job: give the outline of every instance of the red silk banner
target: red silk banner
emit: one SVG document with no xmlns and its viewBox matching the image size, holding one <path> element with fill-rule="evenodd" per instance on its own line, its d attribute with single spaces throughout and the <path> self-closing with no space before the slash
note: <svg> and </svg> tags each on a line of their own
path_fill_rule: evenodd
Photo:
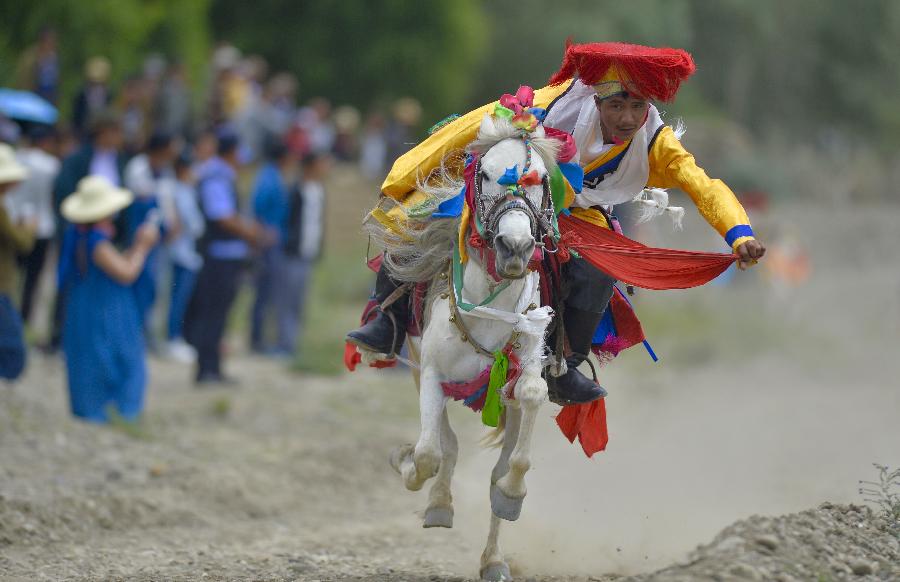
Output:
<svg viewBox="0 0 900 582">
<path fill-rule="evenodd" d="M 688 251 L 648 247 L 613 231 L 592 224 L 563 213 L 558 219 L 563 245 L 574 249 L 586 260 L 599 269 L 621 281 L 637 287 L 654 290 L 683 289 L 699 286 L 711 281 L 727 269 L 738 258 L 734 254 Z"/>
</svg>

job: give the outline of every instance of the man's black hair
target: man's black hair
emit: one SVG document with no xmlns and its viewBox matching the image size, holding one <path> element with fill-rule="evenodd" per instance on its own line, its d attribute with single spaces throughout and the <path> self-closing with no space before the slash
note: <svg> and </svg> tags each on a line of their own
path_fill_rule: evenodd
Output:
<svg viewBox="0 0 900 582">
<path fill-rule="evenodd" d="M 164 150 L 170 147 L 173 141 L 173 137 L 171 134 L 164 132 L 154 132 L 148 139 L 146 146 L 147 152 L 152 153 Z"/>
</svg>

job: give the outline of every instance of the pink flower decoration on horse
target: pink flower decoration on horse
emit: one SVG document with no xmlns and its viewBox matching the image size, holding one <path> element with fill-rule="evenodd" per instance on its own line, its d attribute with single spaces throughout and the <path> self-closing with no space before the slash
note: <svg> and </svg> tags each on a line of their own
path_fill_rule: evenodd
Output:
<svg viewBox="0 0 900 582">
<path fill-rule="evenodd" d="M 519 87 L 515 95 L 507 94 L 502 95 L 500 99 L 500 104 L 505 107 L 513 111 L 516 115 L 520 115 L 528 108 L 533 107 L 534 91 L 531 87 L 523 85 Z"/>
</svg>

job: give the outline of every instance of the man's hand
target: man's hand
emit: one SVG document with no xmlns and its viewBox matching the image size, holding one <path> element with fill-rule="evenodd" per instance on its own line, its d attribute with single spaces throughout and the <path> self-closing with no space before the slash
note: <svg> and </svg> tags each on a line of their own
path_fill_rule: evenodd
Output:
<svg viewBox="0 0 900 582">
<path fill-rule="evenodd" d="M 756 263 L 759 259 L 763 257 L 766 251 L 765 247 L 760 241 L 753 239 L 745 242 L 738 246 L 734 252 L 739 257 L 738 268 L 741 270 L 745 270 Z"/>
</svg>

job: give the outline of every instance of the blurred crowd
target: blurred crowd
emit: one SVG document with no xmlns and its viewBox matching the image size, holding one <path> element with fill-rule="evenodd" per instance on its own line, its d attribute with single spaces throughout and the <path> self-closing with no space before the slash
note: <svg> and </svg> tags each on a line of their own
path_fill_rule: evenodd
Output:
<svg viewBox="0 0 900 582">
<path fill-rule="evenodd" d="M 233 384 L 222 368 L 222 343 L 231 309 L 242 284 L 250 285 L 255 293 L 248 326 L 251 351 L 267 357 L 295 357 L 302 332 L 304 307 L 314 264 L 322 253 L 327 176 L 334 164 L 354 164 L 373 181 L 382 178 L 390 161 L 409 148 L 422 111 L 413 99 L 401 99 L 386 110 L 363 115 L 351 106 L 335 107 L 324 97 L 311 97 L 300 106 L 301 89 L 293 73 L 270 72 L 267 62 L 225 43 L 216 47 L 202 83 L 190 83 L 184 65 L 150 54 L 140 69 L 113 84 L 115 63 L 100 55 L 84 63 L 83 80 L 68 109 L 68 119 L 53 122 L 0 116 L 0 378 L 13 381 L 23 372 L 30 343 L 48 353 L 59 353 L 65 358 L 72 411 L 78 417 L 103 423 L 114 416 L 133 421 L 142 413 L 147 351 L 192 366 L 197 387 Z M 6 82 L 60 107 L 60 50 L 53 30 L 45 30 L 20 60 L 17 79 Z M 39 311 L 45 314 L 46 329 L 37 329 Z"/>
</svg>

